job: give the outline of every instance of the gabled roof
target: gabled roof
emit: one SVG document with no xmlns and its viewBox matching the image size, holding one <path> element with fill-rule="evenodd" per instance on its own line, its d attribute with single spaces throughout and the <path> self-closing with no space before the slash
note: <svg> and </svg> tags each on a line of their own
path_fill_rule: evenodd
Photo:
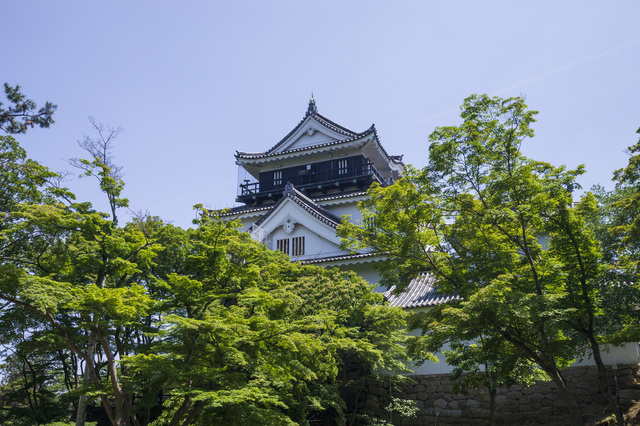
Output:
<svg viewBox="0 0 640 426">
<path fill-rule="evenodd" d="M 329 119 L 318 112 L 316 103 L 314 98 L 312 97 L 309 102 L 307 111 L 304 117 L 294 129 L 268 151 L 270 152 L 275 150 L 287 141 L 287 139 L 295 133 L 304 123 L 307 117 L 311 116 L 316 119 L 319 123 L 336 132 L 344 135 L 348 138 L 357 138 L 365 133 L 359 133 L 345 127 Z"/>
<path fill-rule="evenodd" d="M 341 219 L 334 215 L 324 208 L 319 205 L 302 193 L 294 188 L 293 184 L 286 184 L 282 199 L 272 206 L 270 211 L 257 221 L 254 225 L 259 226 L 275 211 L 277 210 L 278 206 L 288 201 L 291 201 L 300 206 L 314 217 L 330 227 L 335 228 L 341 223 Z"/>
<path fill-rule="evenodd" d="M 391 306 L 396 306 L 404 308 L 416 308 L 434 306 L 454 300 L 459 299 L 458 294 L 450 295 L 446 295 L 439 293 L 438 289 L 435 284 L 436 280 L 434 275 L 429 273 L 422 273 L 412 280 L 400 295 L 392 295 L 397 286 L 393 286 L 388 290 L 384 294 Z"/>
<path fill-rule="evenodd" d="M 236 151 L 235 155 L 237 160 L 258 160 L 285 154 L 291 154 L 320 149 L 334 147 L 340 145 L 346 145 L 352 142 L 366 143 L 375 140 L 379 149 L 388 162 L 402 166 L 402 155 L 396 156 L 389 155 L 379 142 L 379 138 L 376 130 L 373 124 L 366 130 L 362 132 L 356 132 L 341 125 L 320 114 L 317 109 L 315 100 L 312 96 L 306 114 L 296 127 L 292 130 L 281 140 L 267 151 L 259 152 L 252 152 Z M 318 124 L 328 130 L 333 135 L 330 141 L 319 143 L 297 147 L 292 142 L 307 124 L 310 120 L 315 120 Z M 360 140 L 368 136 L 370 140 L 364 141 Z"/>
</svg>

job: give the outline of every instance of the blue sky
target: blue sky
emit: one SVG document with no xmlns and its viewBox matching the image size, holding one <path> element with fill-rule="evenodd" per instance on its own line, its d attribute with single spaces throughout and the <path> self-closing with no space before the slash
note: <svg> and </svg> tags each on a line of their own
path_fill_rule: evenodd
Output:
<svg viewBox="0 0 640 426">
<path fill-rule="evenodd" d="M 146 210 L 180 226 L 190 226 L 196 202 L 217 208 L 235 205 L 236 181 L 235 150 L 262 151 L 272 146 L 300 122 L 312 92 L 321 114 L 359 132 L 374 124 L 388 153 L 405 155 L 405 162 L 420 166 L 427 164 L 428 136 L 436 126 L 459 124 L 459 106 L 469 94 L 482 93 L 504 97 L 524 95 L 530 108 L 539 111 L 535 137 L 523 146 L 527 156 L 571 168 L 585 163 L 588 173 L 580 181 L 587 188 L 598 182 L 610 188 L 612 171 L 627 164 L 626 147 L 637 142 L 640 123 L 640 2 L 634 1 L 485 1 L 252 1 L 234 2 L 208 1 L 165 2 L 159 1 L 6 1 L 0 3 L 2 51 L 0 81 L 21 85 L 25 93 L 40 104 L 47 100 L 57 103 L 56 123 L 49 130 L 35 129 L 17 137 L 32 157 L 55 170 L 72 170 L 65 160 L 83 155 L 76 142 L 85 134 L 93 135 L 88 117 L 124 130 L 115 146 L 116 162 L 124 167 L 127 195 L 135 212 Z M 66 184 L 82 198 L 106 209 L 93 181 L 70 178 Z"/>
</svg>

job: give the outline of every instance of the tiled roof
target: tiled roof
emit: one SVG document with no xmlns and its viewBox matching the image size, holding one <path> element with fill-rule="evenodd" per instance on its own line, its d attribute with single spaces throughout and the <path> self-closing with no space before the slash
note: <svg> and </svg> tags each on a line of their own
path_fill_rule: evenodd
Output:
<svg viewBox="0 0 640 426">
<path fill-rule="evenodd" d="M 379 143 L 380 139 L 373 123 L 369 129 L 362 132 L 356 132 L 341 125 L 318 113 L 314 98 L 312 98 L 309 103 L 308 109 L 302 120 L 280 141 L 267 151 L 261 152 L 250 152 L 236 151 L 236 158 L 251 159 L 255 159 L 310 150 L 325 147 L 347 143 L 372 134 Z M 294 133 L 298 131 L 309 115 L 328 128 L 347 137 L 346 139 L 305 147 L 278 152 L 274 152 L 291 137 Z M 381 150 L 388 159 L 392 162 L 402 164 L 402 155 L 392 156 L 388 154 L 382 145 L 378 143 Z"/>
<path fill-rule="evenodd" d="M 401 294 L 397 295 L 392 294 L 396 287 L 395 285 L 383 294 L 388 300 L 391 306 L 398 306 L 404 308 L 414 308 L 435 306 L 453 300 L 459 299 L 459 295 L 446 295 L 439 293 L 438 289 L 435 285 L 436 280 L 434 275 L 427 273 L 422 273 L 412 280 Z"/>
<path fill-rule="evenodd" d="M 345 193 L 334 195 L 330 195 L 319 197 L 315 197 L 314 200 L 316 202 L 321 202 L 337 200 L 356 197 L 363 196 L 367 194 L 366 191 L 356 191 L 358 192 Z"/>
<path fill-rule="evenodd" d="M 243 206 L 233 207 L 228 209 L 222 210 L 214 210 L 218 213 L 220 217 L 225 217 L 243 213 L 250 213 L 255 212 L 266 211 L 272 208 L 275 204 L 270 205 L 248 206 Z M 224 211 L 224 213 L 220 212 Z"/>
<path fill-rule="evenodd" d="M 336 229 L 341 222 L 341 219 L 337 217 L 294 188 L 293 184 L 286 184 L 284 192 L 284 197 L 278 201 L 275 205 L 273 205 L 271 210 L 256 222 L 253 226 L 258 226 L 265 221 L 276 208 L 279 205 L 286 200 L 289 199 L 296 203 L 312 215 L 324 223 Z"/>
<path fill-rule="evenodd" d="M 272 152 L 289 139 L 302 125 L 309 115 L 311 116 L 326 127 L 349 138 L 356 138 L 364 134 L 353 131 L 337 123 L 318 113 L 317 108 L 315 103 L 315 99 L 311 98 L 307 111 L 303 118 L 294 129 L 275 145 L 266 152 Z"/>
<path fill-rule="evenodd" d="M 314 259 L 308 260 L 303 261 L 302 263 L 307 264 L 312 264 L 329 262 L 360 259 L 368 258 L 372 258 L 378 255 L 374 253 L 366 253 L 364 254 L 349 254 L 331 257 Z"/>
<path fill-rule="evenodd" d="M 370 134 L 375 134 L 375 129 L 372 127 L 365 131 L 347 139 L 334 141 L 321 144 L 314 145 L 278 152 L 274 152 L 274 150 L 282 141 L 268 151 L 255 153 L 236 151 L 236 158 L 251 159 L 256 159 L 300 152 L 337 145 L 348 143 Z"/>
</svg>

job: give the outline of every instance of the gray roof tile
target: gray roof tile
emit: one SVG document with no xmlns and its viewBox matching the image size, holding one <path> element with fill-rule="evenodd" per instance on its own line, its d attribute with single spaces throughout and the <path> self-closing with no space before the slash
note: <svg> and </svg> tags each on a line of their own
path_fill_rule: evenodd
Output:
<svg viewBox="0 0 640 426">
<path fill-rule="evenodd" d="M 404 308 L 414 308 L 434 306 L 454 300 L 459 299 L 459 295 L 446 295 L 439 293 L 438 289 L 435 284 L 436 280 L 434 275 L 429 273 L 422 273 L 412 280 L 401 294 L 397 295 L 392 295 L 397 286 L 393 286 L 388 290 L 384 294 L 391 306 L 398 306 Z"/>
</svg>

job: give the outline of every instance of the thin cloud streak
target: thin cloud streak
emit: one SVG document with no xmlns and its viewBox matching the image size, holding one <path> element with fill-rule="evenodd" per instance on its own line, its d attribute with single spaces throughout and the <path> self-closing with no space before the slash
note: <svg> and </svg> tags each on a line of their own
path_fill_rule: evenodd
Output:
<svg viewBox="0 0 640 426">
<path fill-rule="evenodd" d="M 527 80 L 521 81 L 492 93 L 491 96 L 495 96 L 512 90 L 547 78 L 567 70 L 574 67 L 606 56 L 616 51 L 631 47 L 640 43 L 640 40 L 632 40 L 601 52 L 583 57 L 572 62 L 566 65 L 561 66 L 551 71 L 532 78 Z"/>
<path fill-rule="evenodd" d="M 582 64 L 607 56 L 617 51 L 631 47 L 640 43 L 639 39 L 629 41 L 617 46 L 595 54 L 589 55 L 579 59 L 575 60 L 568 64 L 559 67 L 551 71 L 529 79 L 518 82 L 498 90 L 490 94 L 490 96 L 496 96 L 533 83 L 550 77 Z M 459 107 L 451 108 L 432 116 L 424 118 L 418 121 L 418 123 L 422 123 L 438 119 L 459 111 Z"/>
</svg>

